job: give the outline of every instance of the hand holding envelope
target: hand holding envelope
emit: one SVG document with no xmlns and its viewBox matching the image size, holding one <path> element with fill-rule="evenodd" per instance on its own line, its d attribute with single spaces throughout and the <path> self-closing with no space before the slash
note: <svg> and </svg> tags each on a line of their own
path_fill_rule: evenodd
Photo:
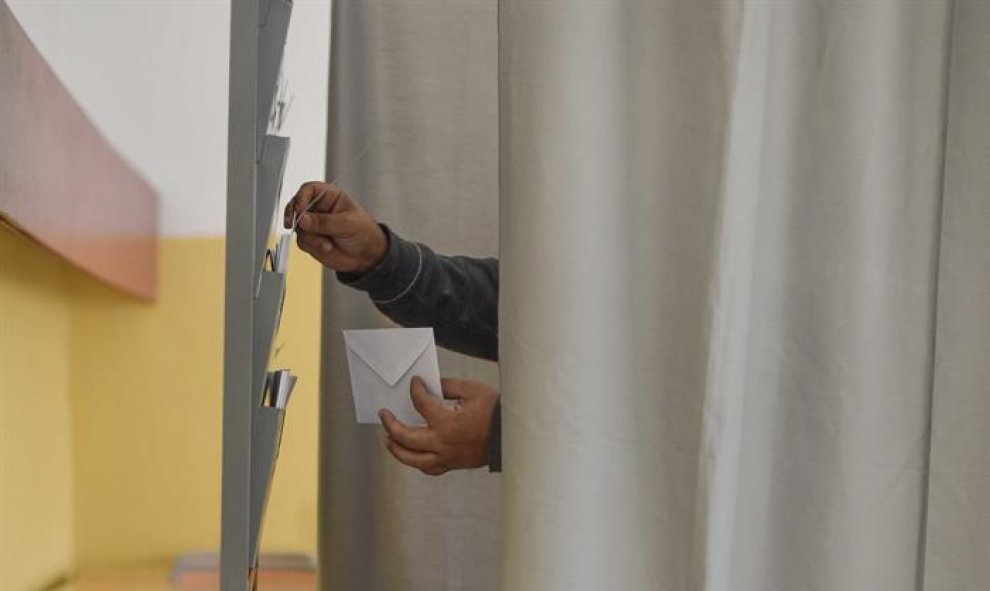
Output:
<svg viewBox="0 0 990 591">
<path fill-rule="evenodd" d="M 441 385 L 433 328 L 397 328 L 389 329 L 347 330 L 343 331 L 356 413 L 357 423 L 380 424 L 378 411 L 384 408 L 392 412 L 394 416 L 407 425 L 426 425 L 423 417 L 416 411 L 410 398 L 411 381 L 414 376 L 419 376 L 433 395 L 439 397 Z"/>
<path fill-rule="evenodd" d="M 485 384 L 472 380 L 447 378 L 442 380 L 443 396 L 454 405 L 445 404 L 432 395 L 421 380 L 413 378 L 411 396 L 416 407 L 426 419 L 428 427 L 408 427 L 386 410 L 381 411 L 382 424 L 389 437 L 385 446 L 397 460 L 428 475 L 437 476 L 451 470 L 476 468 L 489 465 L 493 432 L 492 423 L 498 404 L 499 396 L 497 392 Z"/>
<path fill-rule="evenodd" d="M 358 423 L 382 423 L 388 435 L 387 448 L 397 460 L 428 475 L 436 476 L 453 469 L 481 467 L 487 465 L 492 421 L 500 397 L 495 390 L 480 382 L 461 379 L 440 380 L 434 336 L 432 328 L 347 330 L 344 336 Z"/>
</svg>

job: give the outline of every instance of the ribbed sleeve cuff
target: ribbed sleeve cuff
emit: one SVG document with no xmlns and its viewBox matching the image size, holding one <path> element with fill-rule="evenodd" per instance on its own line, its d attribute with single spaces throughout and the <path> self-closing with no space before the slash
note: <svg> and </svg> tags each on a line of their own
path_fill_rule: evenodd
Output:
<svg viewBox="0 0 990 591">
<path fill-rule="evenodd" d="M 368 293 L 375 304 L 384 305 L 397 301 L 409 293 L 421 276 L 423 263 L 423 254 L 420 245 L 403 239 L 396 234 L 386 224 L 380 224 L 389 244 L 386 254 L 376 267 L 363 275 L 338 272 L 337 277 L 342 284 Z"/>
</svg>

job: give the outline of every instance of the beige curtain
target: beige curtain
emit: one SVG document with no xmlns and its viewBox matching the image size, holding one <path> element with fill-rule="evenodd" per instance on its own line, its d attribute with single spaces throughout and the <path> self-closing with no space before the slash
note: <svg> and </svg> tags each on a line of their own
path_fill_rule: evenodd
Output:
<svg viewBox="0 0 990 591">
<path fill-rule="evenodd" d="M 990 147 L 990 3 L 977 0 L 726 1 L 584 0 L 338 0 L 335 4 L 328 169 L 401 233 L 453 254 L 501 254 L 501 379 L 504 408 L 504 474 L 464 473 L 433 480 L 401 467 L 384 454 L 375 428 L 354 426 L 339 330 L 383 323 L 363 297 L 326 280 L 321 472 L 321 562 L 323 589 L 422 589 L 745 591 L 978 591 L 990 582 Z M 448 355 L 441 360 L 443 372 L 496 381 L 495 367 Z"/>
<path fill-rule="evenodd" d="M 501 236 L 501 371 L 504 394 L 505 502 L 504 590 L 907 591 L 974 591 L 990 584 L 990 238 L 990 8 L 981 1 L 709 2 L 500 0 Z"/>
</svg>

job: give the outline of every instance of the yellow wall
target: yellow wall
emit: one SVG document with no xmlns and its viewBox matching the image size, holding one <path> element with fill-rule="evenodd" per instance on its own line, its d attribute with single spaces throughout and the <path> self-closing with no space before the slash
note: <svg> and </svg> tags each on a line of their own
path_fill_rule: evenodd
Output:
<svg viewBox="0 0 990 591">
<path fill-rule="evenodd" d="M 153 305 L 136 302 L 86 278 L 75 282 L 72 322 L 72 395 L 75 406 L 77 553 L 80 568 L 165 560 L 184 550 L 216 547 L 219 539 L 219 505 L 220 493 L 224 247 L 222 239 L 165 239 L 160 246 L 159 300 Z M 263 539 L 265 547 L 315 551 L 316 525 L 317 392 L 319 336 L 319 266 L 296 253 L 289 280 L 283 323 L 277 346 L 284 345 L 275 362 L 295 369 L 301 379 L 290 406 Z"/>
<path fill-rule="evenodd" d="M 70 344 L 70 299 L 67 292 L 67 270 L 52 256 L 0 225 L 0 587 L 14 591 L 40 588 L 70 573 L 73 563 L 73 463 L 71 441 L 69 348 Z"/>
<path fill-rule="evenodd" d="M 53 571 L 73 562 L 81 570 L 113 565 L 165 563 L 184 550 L 217 548 L 219 534 L 222 375 L 223 241 L 218 238 L 197 239 L 166 239 L 160 243 L 159 300 L 153 304 L 139 303 L 71 270 L 62 271 L 53 260 L 50 280 L 39 275 L 37 264 L 25 263 L 21 271 L 29 293 L 8 299 L 20 317 L 0 338 L 0 354 L 29 335 L 36 348 L 59 352 L 61 367 L 47 367 L 23 347 L 16 361 L 21 386 L 57 391 L 49 382 L 61 384 L 57 396 L 34 412 L 60 416 L 61 424 L 45 414 L 34 427 L 19 420 L 20 429 L 69 458 L 70 438 L 73 462 L 64 459 L 51 476 L 37 466 L 53 464 L 52 453 L 33 454 L 21 470 L 54 481 L 61 509 L 52 512 L 57 500 L 33 496 L 29 506 L 45 513 L 52 530 L 60 533 L 58 550 L 20 550 Z M 280 457 L 263 536 L 264 548 L 316 552 L 316 485 L 320 268 L 297 251 L 293 256 L 276 365 L 293 368 L 301 378 L 287 416 Z M 8 486 L 9 477 L 2 475 L 3 508 L 20 514 L 25 501 L 19 498 L 36 494 L 29 485 Z M 21 293 L 5 279 L 0 284 L 0 296 Z M 0 540 L 0 561 L 11 555 L 5 532 Z M 43 333 L 22 307 L 44 316 Z M 24 517 L 21 528 L 34 527 L 38 519 Z M 44 259 L 29 244 L 17 247 Z M 0 413 L 5 438 L 8 416 Z M 9 402 L 15 394 L 5 390 L 3 402 Z M 58 427 L 54 441 L 47 424 Z M 51 302 L 35 296 L 41 290 Z M 8 244 L 0 247 L 7 259 Z M 3 565 L 0 578 L 10 569 Z"/>
</svg>

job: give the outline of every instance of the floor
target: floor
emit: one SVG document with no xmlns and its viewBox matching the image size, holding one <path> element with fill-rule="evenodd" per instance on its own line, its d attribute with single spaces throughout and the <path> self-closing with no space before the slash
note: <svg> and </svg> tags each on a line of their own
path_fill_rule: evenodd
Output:
<svg viewBox="0 0 990 591">
<path fill-rule="evenodd" d="M 97 572 L 85 574 L 72 581 L 55 588 L 51 591 L 219 591 L 216 576 L 203 578 L 177 585 L 170 581 L 170 569 L 139 569 L 138 570 Z M 258 582 L 258 591 L 315 591 L 317 587 L 316 573 L 262 574 Z"/>
</svg>

